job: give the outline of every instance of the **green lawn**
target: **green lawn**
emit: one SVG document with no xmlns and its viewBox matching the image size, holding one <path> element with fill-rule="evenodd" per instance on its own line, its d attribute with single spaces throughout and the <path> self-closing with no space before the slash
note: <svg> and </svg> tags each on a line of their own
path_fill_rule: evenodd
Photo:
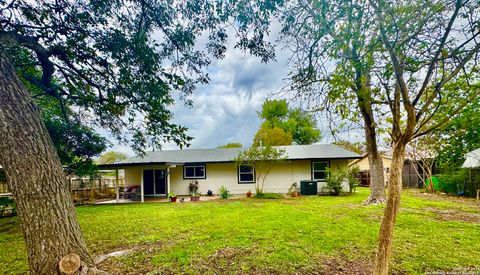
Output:
<svg viewBox="0 0 480 275">
<path fill-rule="evenodd" d="M 85 206 L 76 208 L 90 250 L 95 256 L 123 249 L 133 249 L 132 255 L 108 259 L 100 267 L 114 273 L 198 273 L 229 273 L 242 271 L 246 273 L 310 273 L 331 272 L 358 273 L 367 272 L 371 267 L 383 206 L 364 207 L 360 203 L 368 196 L 368 189 L 361 188 L 355 195 L 343 197 L 308 197 L 271 200 L 245 199 L 214 201 L 195 203 L 152 203 L 124 205 Z M 480 268 L 480 204 L 474 200 L 446 198 L 421 194 L 417 191 L 404 191 L 395 234 L 392 273 L 420 273 L 431 270 L 473 267 Z M 0 218 L 0 274 L 23 273 L 27 270 L 25 250 L 17 218 Z"/>
</svg>

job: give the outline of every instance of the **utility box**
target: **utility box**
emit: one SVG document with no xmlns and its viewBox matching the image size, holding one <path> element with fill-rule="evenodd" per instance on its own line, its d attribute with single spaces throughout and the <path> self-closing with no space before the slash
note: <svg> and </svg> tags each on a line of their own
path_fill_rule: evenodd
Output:
<svg viewBox="0 0 480 275">
<path fill-rule="evenodd" d="M 306 180 L 301 180 L 300 183 L 301 194 L 304 195 L 316 195 L 318 194 L 317 187 L 317 183 L 316 181 Z"/>
</svg>

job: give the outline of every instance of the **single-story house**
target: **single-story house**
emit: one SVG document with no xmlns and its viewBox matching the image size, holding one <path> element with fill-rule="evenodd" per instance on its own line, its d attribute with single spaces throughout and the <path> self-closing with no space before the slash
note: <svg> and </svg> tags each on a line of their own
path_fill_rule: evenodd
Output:
<svg viewBox="0 0 480 275">
<path fill-rule="evenodd" d="M 202 149 L 168 150 L 148 152 L 144 157 L 137 156 L 111 164 L 99 165 L 100 169 L 124 170 L 124 177 L 125 187 L 139 185 L 141 192 L 141 200 L 150 196 L 166 196 L 170 191 L 178 195 L 189 195 L 189 184 L 193 181 L 197 181 L 199 187 L 198 192 L 205 194 L 210 190 L 217 194 L 219 188 L 223 185 L 233 194 L 242 194 L 250 191 L 255 192 L 255 170 L 251 167 L 244 166 L 238 167 L 234 160 L 237 155 L 246 148 L 219 148 L 215 149 Z M 352 159 L 360 158 L 360 155 L 337 146 L 325 144 L 316 144 L 312 145 L 301 145 L 279 146 L 285 150 L 286 160 L 275 164 L 265 181 L 264 192 L 287 193 L 292 184 L 296 182 L 299 186 L 301 180 L 313 180 L 319 182 L 317 189 L 321 189 L 324 185 L 327 167 L 333 170 L 347 166 Z"/>
</svg>

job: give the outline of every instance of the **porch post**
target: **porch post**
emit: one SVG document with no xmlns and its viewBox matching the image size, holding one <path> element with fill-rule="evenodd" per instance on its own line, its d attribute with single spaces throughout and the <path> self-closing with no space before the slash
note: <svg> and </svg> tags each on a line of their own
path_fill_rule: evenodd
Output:
<svg viewBox="0 0 480 275">
<path fill-rule="evenodd" d="M 115 169 L 115 175 L 116 177 L 115 182 L 115 186 L 116 200 L 117 205 L 119 202 L 119 173 L 118 169 Z"/>
<path fill-rule="evenodd" d="M 141 202 L 144 202 L 144 178 L 143 167 L 141 170 Z"/>
</svg>

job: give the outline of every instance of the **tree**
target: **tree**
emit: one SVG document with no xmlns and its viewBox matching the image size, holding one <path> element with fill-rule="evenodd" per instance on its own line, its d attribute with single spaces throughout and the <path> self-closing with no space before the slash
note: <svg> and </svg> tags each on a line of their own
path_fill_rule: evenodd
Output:
<svg viewBox="0 0 480 275">
<path fill-rule="evenodd" d="M 291 134 L 278 127 L 270 128 L 266 126 L 262 126 L 255 135 L 253 142 L 253 146 L 263 146 L 261 145 L 270 146 L 278 146 L 291 145 L 293 140 Z"/>
<path fill-rule="evenodd" d="M 379 32 L 384 52 L 379 52 L 376 60 L 381 64 L 381 60 L 388 60 L 379 82 L 383 83 L 384 98 L 387 99 L 391 117 L 391 135 L 393 147 L 392 163 L 390 168 L 389 195 L 379 234 L 379 241 L 375 265 L 375 274 L 387 274 L 395 223 L 400 203 L 401 177 L 406 145 L 413 139 L 420 137 L 436 130 L 465 108 L 474 99 L 478 97 L 479 75 L 476 65 L 479 60 L 480 43 L 477 39 L 480 34 L 478 23 L 478 15 L 480 11 L 480 3 L 476 1 L 441 1 L 433 3 L 428 1 L 404 2 L 372 1 L 368 2 L 374 11 L 376 22 L 375 26 Z"/>
<path fill-rule="evenodd" d="M 318 1 L 312 2 L 299 0 L 289 4 L 279 11 L 284 38 L 289 38 L 294 51 L 293 57 L 301 62 L 294 67 L 299 69 L 291 75 L 298 97 L 317 96 L 323 108 L 343 118 L 354 118 L 355 112 L 349 112 L 349 106 L 355 106 L 362 116 L 367 140 L 367 149 L 369 156 L 376 155 L 376 134 L 378 130 L 388 129 L 393 149 L 392 163 L 390 169 L 388 197 L 380 229 L 374 270 L 374 274 L 388 274 L 388 267 L 391 254 L 391 246 L 396 219 L 400 204 L 401 180 L 406 145 L 412 140 L 435 131 L 470 104 L 479 94 L 479 71 L 476 65 L 479 61 L 480 35 L 478 16 L 480 12 L 480 1 L 392 1 L 374 0 L 350 2 L 342 1 Z M 379 157 L 378 165 L 369 159 L 372 170 L 379 175 L 375 180 L 382 179 L 383 171 Z"/>
<path fill-rule="evenodd" d="M 480 128 L 477 126 L 480 125 L 480 97 L 473 100 L 472 105 L 467 107 L 456 117 L 433 133 L 432 134 L 434 139 L 438 141 L 437 146 L 433 147 L 438 154 L 436 159 L 438 167 L 441 172 L 450 172 L 459 169 L 465 160 L 465 154 L 478 148 L 480 148 Z"/>
<path fill-rule="evenodd" d="M 320 130 L 316 126 L 316 121 L 312 114 L 304 111 L 299 108 L 289 108 L 288 104 L 286 100 L 267 100 L 262 104 L 262 109 L 258 114 L 263 122 L 256 136 L 259 135 L 267 135 L 274 136 L 274 134 L 282 134 L 285 140 L 277 144 L 273 143 L 271 145 L 286 145 L 291 144 L 292 141 L 298 144 L 311 144 L 317 142 L 322 138 Z M 268 131 L 276 128 L 281 129 L 292 137 L 290 143 L 286 143 L 287 139 L 284 134 L 277 130 L 274 131 Z"/>
<path fill-rule="evenodd" d="M 113 151 L 109 151 L 105 153 L 97 160 L 98 165 L 99 164 L 111 164 L 121 160 L 124 160 L 128 158 L 128 155 L 120 152 Z"/>
<path fill-rule="evenodd" d="M 219 146 L 218 148 L 241 148 L 244 146 L 241 143 L 233 142 L 232 143 L 228 143 L 224 145 Z"/>
<path fill-rule="evenodd" d="M 141 0 L 123 1 L 42 1 L 0 1 L 0 118 L 0 161 L 5 169 L 8 183 L 18 207 L 18 211 L 27 248 L 31 274 L 56 274 L 59 260 L 71 253 L 79 255 L 83 273 L 94 268 L 94 262 L 87 250 L 65 182 L 65 173 L 33 98 L 48 97 L 55 99 L 66 120 L 71 112 L 82 125 L 92 124 L 106 129 L 121 141 L 130 144 L 135 151 L 141 153 L 149 146 L 160 147 L 162 142 L 170 141 L 186 147 L 191 139 L 186 133 L 186 128 L 171 122 L 172 115 L 168 107 L 174 103 L 171 91 L 180 91 L 185 103 L 192 104 L 187 98 L 198 83 L 207 83 L 209 79 L 204 70 L 212 58 L 222 58 L 226 50 L 227 33 L 223 27 L 231 20 L 235 22 L 238 38 L 237 47 L 260 57 L 265 62 L 274 57 L 272 44 L 263 39 L 263 32 L 269 29 L 264 19 L 277 5 L 266 5 L 262 2 L 250 3 L 213 3 L 197 1 L 166 3 Z M 205 50 L 198 50 L 196 37 L 203 34 L 209 35 Z M 28 62 L 17 63 L 15 57 L 19 49 L 28 50 Z M 39 93 L 31 96 L 21 79 L 38 88 Z M 248 27 L 250 23 L 264 31 L 252 33 Z M 24 73 L 38 67 L 40 76 Z M 255 11 L 261 16 L 249 17 Z"/>
<path fill-rule="evenodd" d="M 373 11 L 365 7 L 367 1 L 319 1 L 313 2 L 300 0 L 290 2 L 282 12 L 280 18 L 282 25 L 281 38 L 292 51 L 292 59 L 295 65 L 290 78 L 291 83 L 287 88 L 288 92 L 293 92 L 293 98 L 309 103 L 315 109 L 326 113 L 331 120 L 343 120 L 361 124 L 365 132 L 365 139 L 371 175 L 370 190 L 370 195 L 365 204 L 385 203 L 385 193 L 383 163 L 377 144 L 378 135 L 375 114 L 379 109 L 377 95 L 377 89 L 373 86 L 372 79 L 374 64 L 374 53 L 379 46 L 378 32 L 373 28 Z"/>
<path fill-rule="evenodd" d="M 255 146 L 255 145 L 243 151 L 242 151 L 235 157 L 235 161 L 238 166 L 248 166 L 253 167 L 255 176 L 256 178 L 255 182 L 256 196 L 263 194 L 264 190 L 264 186 L 265 180 L 268 175 L 274 166 L 278 165 L 278 163 L 286 160 L 287 156 L 284 149 L 276 148 L 268 145 L 266 146 Z"/>
<path fill-rule="evenodd" d="M 343 148 L 354 152 L 360 155 L 364 154 L 366 152 L 365 145 L 364 143 L 360 142 L 352 142 L 345 140 L 339 140 L 332 143 Z"/>
</svg>

